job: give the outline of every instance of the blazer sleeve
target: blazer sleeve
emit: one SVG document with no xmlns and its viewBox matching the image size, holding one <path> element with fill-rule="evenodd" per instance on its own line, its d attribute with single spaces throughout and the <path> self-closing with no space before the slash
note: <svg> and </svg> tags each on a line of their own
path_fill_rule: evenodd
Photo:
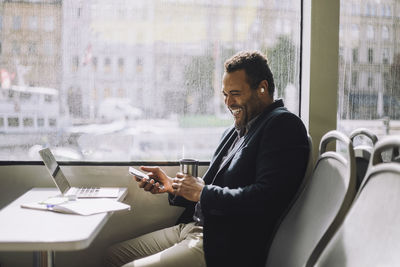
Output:
<svg viewBox="0 0 400 267">
<path fill-rule="evenodd" d="M 186 199 L 185 198 L 180 196 L 176 196 L 170 193 L 168 193 L 168 200 L 170 205 L 184 207 L 194 206 L 196 203 L 197 202 L 190 201 Z"/>
<path fill-rule="evenodd" d="M 204 216 L 211 215 L 223 216 L 232 215 L 258 215 L 276 211 L 278 205 L 287 205 L 295 193 L 304 175 L 309 153 L 307 133 L 303 124 L 299 118 L 293 114 L 287 112 L 279 114 L 268 121 L 261 130 L 261 135 L 258 148 L 256 152 L 256 164 L 249 164 L 249 166 L 256 166 L 255 177 L 240 177 L 250 181 L 254 181 L 243 187 L 237 188 L 222 187 L 215 185 L 207 185 L 203 188 L 200 201 Z"/>
</svg>

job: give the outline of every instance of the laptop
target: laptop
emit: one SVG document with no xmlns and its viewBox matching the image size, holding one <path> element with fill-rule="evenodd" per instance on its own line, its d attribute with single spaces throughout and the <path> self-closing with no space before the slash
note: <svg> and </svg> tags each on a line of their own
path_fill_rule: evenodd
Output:
<svg viewBox="0 0 400 267">
<path fill-rule="evenodd" d="M 75 187 L 71 187 L 67 179 L 63 173 L 58 163 L 49 148 L 46 148 L 39 151 L 41 157 L 54 182 L 58 188 L 61 192 L 63 196 L 71 197 L 84 198 L 117 198 L 119 194 L 119 188 L 112 188 L 96 187 L 84 188 L 86 187 L 79 188 Z"/>
</svg>

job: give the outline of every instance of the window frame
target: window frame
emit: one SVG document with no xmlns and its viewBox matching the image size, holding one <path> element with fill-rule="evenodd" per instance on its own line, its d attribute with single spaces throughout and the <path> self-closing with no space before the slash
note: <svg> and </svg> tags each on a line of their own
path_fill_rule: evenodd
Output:
<svg viewBox="0 0 400 267">
<path fill-rule="evenodd" d="M 299 113 L 300 116 L 313 139 L 313 144 L 318 144 L 323 134 L 332 129 L 336 129 L 336 125 L 337 101 L 328 101 L 335 104 L 321 105 L 320 101 L 310 101 L 310 99 L 337 99 L 337 95 L 339 46 L 339 34 L 340 0 L 334 0 L 322 3 L 317 0 L 301 0 L 300 29 L 300 56 Z M 139 165 L 143 163 L 164 166 L 177 166 L 177 161 L 168 162 L 162 161 L 145 161 L 117 162 L 63 161 L 60 165 L 110 166 L 115 166 L 120 165 L 127 166 L 131 164 Z M 0 165 L 23 165 L 27 164 L 40 165 L 44 164 L 39 161 L 6 161 L 0 160 Z M 136 72 L 141 72 L 141 67 L 143 63 L 139 64 L 136 60 Z M 352 7 L 352 12 L 360 13 L 360 6 Z M 318 146 L 314 146 L 314 154 L 318 150 Z M 202 165 L 208 165 L 208 161 L 199 163 Z M 320 121 L 324 121 L 322 125 L 318 125 Z M 318 25 L 325 25 L 324 29 Z M 311 46 L 315 48 L 311 51 Z M 330 65 L 325 63 L 330 61 Z"/>
</svg>

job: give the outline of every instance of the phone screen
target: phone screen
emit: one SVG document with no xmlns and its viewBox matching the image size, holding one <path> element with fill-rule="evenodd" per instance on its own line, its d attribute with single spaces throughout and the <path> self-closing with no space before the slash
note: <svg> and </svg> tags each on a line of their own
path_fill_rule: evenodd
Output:
<svg viewBox="0 0 400 267">
<path fill-rule="evenodd" d="M 146 180 L 147 178 L 149 182 L 151 178 L 146 174 L 132 167 L 129 167 L 129 172 L 130 174 L 135 176 L 140 179 L 146 178 Z M 160 189 L 164 189 L 164 185 L 158 181 L 155 182 L 158 182 L 160 185 Z"/>
<path fill-rule="evenodd" d="M 129 173 L 139 178 L 140 179 L 147 178 L 145 179 L 150 179 L 148 175 L 132 167 L 129 167 Z"/>
</svg>

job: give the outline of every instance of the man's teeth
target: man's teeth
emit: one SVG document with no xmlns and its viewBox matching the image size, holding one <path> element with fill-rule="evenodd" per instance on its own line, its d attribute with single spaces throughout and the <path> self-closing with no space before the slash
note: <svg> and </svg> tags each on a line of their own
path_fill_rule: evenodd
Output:
<svg viewBox="0 0 400 267">
<path fill-rule="evenodd" d="M 240 113 L 241 109 L 234 109 L 236 110 L 232 110 L 232 114 L 234 115 L 238 115 Z"/>
</svg>

